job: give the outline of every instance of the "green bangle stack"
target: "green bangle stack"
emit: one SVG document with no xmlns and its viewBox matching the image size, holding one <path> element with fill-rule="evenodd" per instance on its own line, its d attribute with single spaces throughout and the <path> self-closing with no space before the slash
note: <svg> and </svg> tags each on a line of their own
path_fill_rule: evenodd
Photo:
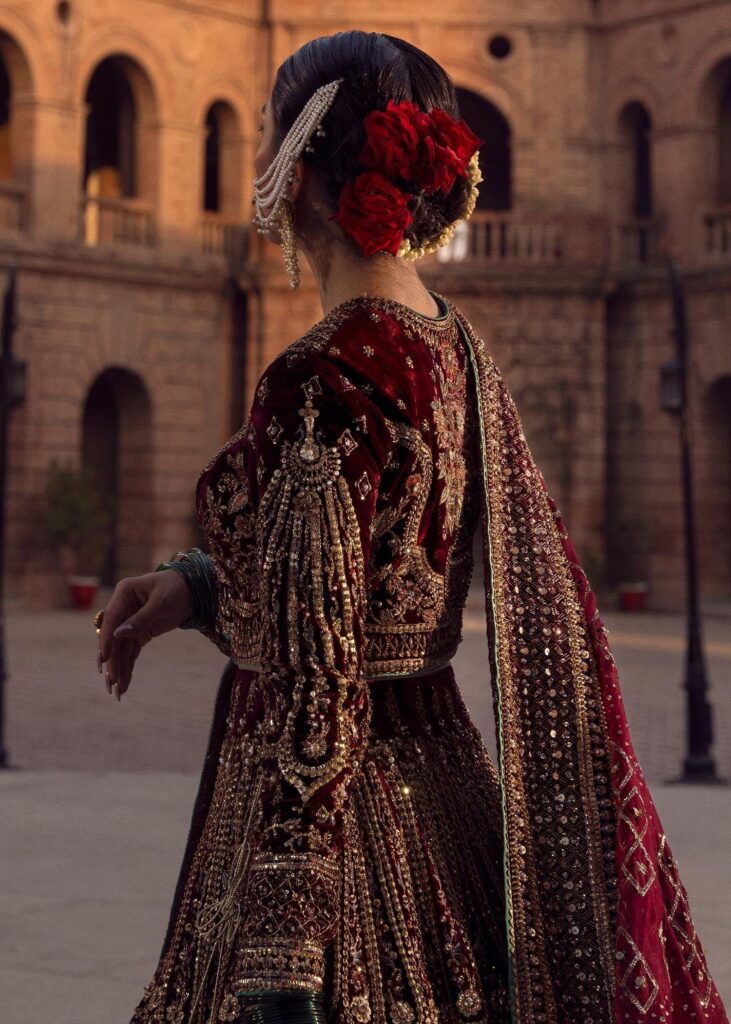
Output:
<svg viewBox="0 0 731 1024">
<path fill-rule="evenodd" d="M 178 551 L 171 560 L 162 562 L 157 566 L 155 571 L 170 569 L 177 571 L 186 580 L 191 596 L 192 608 L 191 615 L 181 623 L 179 629 L 199 629 L 203 627 L 211 627 L 215 621 L 217 612 L 217 597 L 214 568 L 211 556 L 195 546 L 186 552 Z"/>
<path fill-rule="evenodd" d="M 326 1018 L 320 993 L 307 990 L 292 990 L 274 991 L 263 990 L 236 993 L 242 1004 L 243 1013 L 242 1024 L 325 1024 Z"/>
</svg>

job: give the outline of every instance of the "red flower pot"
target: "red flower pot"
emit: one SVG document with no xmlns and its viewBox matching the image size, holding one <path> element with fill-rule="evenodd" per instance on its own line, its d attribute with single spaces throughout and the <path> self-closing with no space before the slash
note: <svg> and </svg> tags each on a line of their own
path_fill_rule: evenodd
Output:
<svg viewBox="0 0 731 1024">
<path fill-rule="evenodd" d="M 648 584 L 641 582 L 620 584 L 618 590 L 618 598 L 619 608 L 624 611 L 635 612 L 643 610 L 646 604 L 646 598 L 648 590 Z"/>
<path fill-rule="evenodd" d="M 85 609 L 90 606 L 97 592 L 100 582 L 99 576 L 78 576 L 72 575 L 68 579 L 73 606 L 80 609 Z"/>
</svg>

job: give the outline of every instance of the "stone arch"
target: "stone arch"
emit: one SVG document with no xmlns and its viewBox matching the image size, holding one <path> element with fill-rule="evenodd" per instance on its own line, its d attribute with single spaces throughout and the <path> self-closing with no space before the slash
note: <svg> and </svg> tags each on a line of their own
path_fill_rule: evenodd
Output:
<svg viewBox="0 0 731 1024">
<path fill-rule="evenodd" d="M 171 83 L 163 58 L 155 49 L 151 47 L 147 38 L 130 31 L 126 26 L 116 26 L 112 28 L 105 26 L 104 30 L 89 43 L 79 63 L 74 88 L 74 95 L 78 103 L 82 105 L 91 78 L 97 66 L 105 59 L 113 55 L 122 55 L 139 67 L 149 86 L 159 118 L 164 121 L 174 116 L 174 87 Z"/>
<path fill-rule="evenodd" d="M 5 227 L 22 228 L 25 223 L 25 190 L 31 171 L 33 156 L 33 120 L 30 107 L 34 94 L 34 81 L 30 63 L 25 51 L 7 31 L 0 29 L 0 179 L 4 186 L 0 196 L 0 219 Z"/>
<path fill-rule="evenodd" d="M 706 143 L 707 154 L 710 164 L 710 173 L 707 179 L 708 193 L 706 197 L 708 205 L 731 206 L 731 45 L 728 55 L 718 60 L 707 72 L 698 93 L 698 114 L 701 126 L 707 128 Z"/>
<path fill-rule="evenodd" d="M 149 391 L 144 381 L 135 373 L 121 366 L 110 365 L 97 374 L 87 389 L 81 416 L 81 463 L 90 471 L 97 486 L 111 501 L 113 508 L 113 524 L 105 557 L 102 581 L 105 585 L 111 585 L 124 576 L 139 573 L 142 567 L 151 565 L 155 540 L 149 529 L 140 529 L 140 524 L 150 524 L 154 519 L 150 505 L 153 494 L 153 454 L 150 443 L 152 432 L 152 404 Z"/>
<path fill-rule="evenodd" d="M 515 138 L 520 143 L 530 140 L 533 127 L 530 111 L 517 91 L 502 82 L 487 79 L 484 72 L 476 73 L 470 67 L 458 66 L 454 67 L 448 62 L 443 66 L 447 67 L 455 83 L 460 87 L 471 91 L 498 108 L 510 124 Z"/>
<path fill-rule="evenodd" d="M 610 136 L 617 137 L 617 128 L 624 110 L 631 104 L 640 104 L 646 110 L 654 129 L 662 125 L 662 117 L 665 106 L 659 99 L 650 83 L 641 78 L 633 77 L 623 81 L 614 93 L 614 99 L 609 108 L 609 124 L 608 131 Z"/>
<path fill-rule="evenodd" d="M 706 88 L 710 77 L 718 66 L 731 56 L 731 31 L 717 32 L 706 38 L 695 50 L 684 66 L 682 72 L 685 88 L 678 93 L 678 116 L 682 121 L 707 127 L 709 122 L 706 116 L 708 112 Z"/>
<path fill-rule="evenodd" d="M 53 78 L 53 54 L 38 36 L 34 28 L 26 19 L 15 12 L 3 11 L 0 17 L 0 33 L 3 56 L 13 82 L 14 93 L 18 102 L 29 102 L 41 93 L 46 94 L 52 91 L 55 85 Z"/>
<path fill-rule="evenodd" d="M 82 181 L 85 197 L 85 239 L 90 244 L 121 241 L 150 244 L 152 240 L 154 210 L 157 198 L 159 171 L 159 111 L 156 91 L 152 80 L 144 67 L 124 52 L 112 52 L 98 62 L 89 76 L 84 95 L 86 118 Z"/>
<path fill-rule="evenodd" d="M 513 173 L 512 130 L 510 122 L 498 105 L 479 93 L 461 86 L 457 86 L 457 95 L 460 112 L 475 133 L 485 140 L 480 149 L 480 161 L 484 182 L 480 188 L 477 203 L 477 210 L 509 210 L 513 203 Z"/>
<path fill-rule="evenodd" d="M 255 120 L 253 116 L 251 105 L 248 101 L 248 97 L 239 90 L 234 84 L 223 79 L 219 81 L 209 82 L 195 113 L 196 123 L 201 124 L 205 122 L 207 112 L 214 103 L 219 102 L 227 104 L 233 111 L 244 139 L 249 141 L 254 137 Z"/>
</svg>

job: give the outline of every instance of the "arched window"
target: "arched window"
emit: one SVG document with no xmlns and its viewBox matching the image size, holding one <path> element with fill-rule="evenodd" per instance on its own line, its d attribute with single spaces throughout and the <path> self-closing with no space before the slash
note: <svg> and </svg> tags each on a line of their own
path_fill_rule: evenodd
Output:
<svg viewBox="0 0 731 1024">
<path fill-rule="evenodd" d="M 28 101 L 34 96 L 29 65 L 20 47 L 6 32 L 0 32 L 0 228 L 15 230 L 26 227 L 26 201 L 27 181 L 32 167 L 33 119 L 28 113 Z"/>
<path fill-rule="evenodd" d="M 508 120 L 493 103 L 468 89 L 457 87 L 457 95 L 460 114 L 479 137 L 485 140 L 480 149 L 480 165 L 484 181 L 480 184 L 477 205 L 477 210 L 509 210 L 512 206 L 512 174 L 511 129 Z"/>
<path fill-rule="evenodd" d="M 699 124 L 704 131 L 700 137 L 697 150 L 698 156 L 693 181 L 696 203 L 705 205 L 706 252 L 712 258 L 727 259 L 731 251 L 731 154 L 731 55 L 717 63 L 706 76 L 699 97 Z"/>
<path fill-rule="evenodd" d="M 104 197 L 133 197 L 136 193 L 135 166 L 135 126 L 136 112 L 133 92 L 125 71 L 118 60 L 110 57 L 99 65 L 92 76 L 86 95 L 86 101 L 89 106 L 86 127 L 86 144 L 84 174 L 85 188 L 91 194 Z"/>
<path fill-rule="evenodd" d="M 619 132 L 623 144 L 624 156 L 623 179 L 621 183 L 623 198 L 623 216 L 640 219 L 652 217 L 653 210 L 651 150 L 651 119 L 644 105 L 639 102 L 631 102 L 624 107 L 619 118 Z"/>
<path fill-rule="evenodd" d="M 148 76 L 136 62 L 123 55 L 112 55 L 101 62 L 92 74 L 85 95 L 87 113 L 83 181 L 85 200 L 85 239 L 88 244 L 111 243 L 151 244 L 153 240 L 153 212 L 157 166 L 154 95 Z"/>
<path fill-rule="evenodd" d="M 246 232 L 241 222 L 242 184 L 242 141 L 237 114 L 228 102 L 218 100 L 210 105 L 205 118 L 205 136 L 201 231 L 201 246 L 204 251 L 225 254 L 234 264 L 245 258 L 246 244 Z"/>
<path fill-rule="evenodd" d="M 652 157 L 651 146 L 651 118 L 646 108 L 641 102 L 633 101 L 624 106 L 619 115 L 617 125 L 617 134 L 619 142 L 616 186 L 618 191 L 616 208 L 619 219 L 620 255 L 621 261 L 626 264 L 645 264 L 655 260 L 658 249 L 655 225 L 653 219 Z"/>
<path fill-rule="evenodd" d="M 215 104 L 209 108 L 206 118 L 204 190 L 204 210 L 218 212 L 221 207 L 220 183 L 221 173 L 221 143 L 219 121 Z"/>
<path fill-rule="evenodd" d="M 10 116 L 11 84 L 5 63 L 0 53 L 0 179 L 6 180 L 12 177 L 11 132 Z"/>
</svg>

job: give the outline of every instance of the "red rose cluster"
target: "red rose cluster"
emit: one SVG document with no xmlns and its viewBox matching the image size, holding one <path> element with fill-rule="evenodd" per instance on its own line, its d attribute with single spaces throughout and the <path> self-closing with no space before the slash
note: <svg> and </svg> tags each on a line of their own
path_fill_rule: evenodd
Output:
<svg viewBox="0 0 731 1024">
<path fill-rule="evenodd" d="M 366 258 L 381 250 L 397 254 L 405 230 L 413 219 L 407 205 L 417 190 L 427 194 L 448 193 L 458 176 L 468 177 L 467 164 L 483 140 L 476 137 L 463 120 L 456 120 L 438 107 L 427 114 L 411 101 L 395 102 L 389 99 L 385 111 L 372 111 L 364 120 L 368 139 L 357 158 L 367 169 L 341 190 L 338 212 L 331 217 L 361 246 Z"/>
</svg>

